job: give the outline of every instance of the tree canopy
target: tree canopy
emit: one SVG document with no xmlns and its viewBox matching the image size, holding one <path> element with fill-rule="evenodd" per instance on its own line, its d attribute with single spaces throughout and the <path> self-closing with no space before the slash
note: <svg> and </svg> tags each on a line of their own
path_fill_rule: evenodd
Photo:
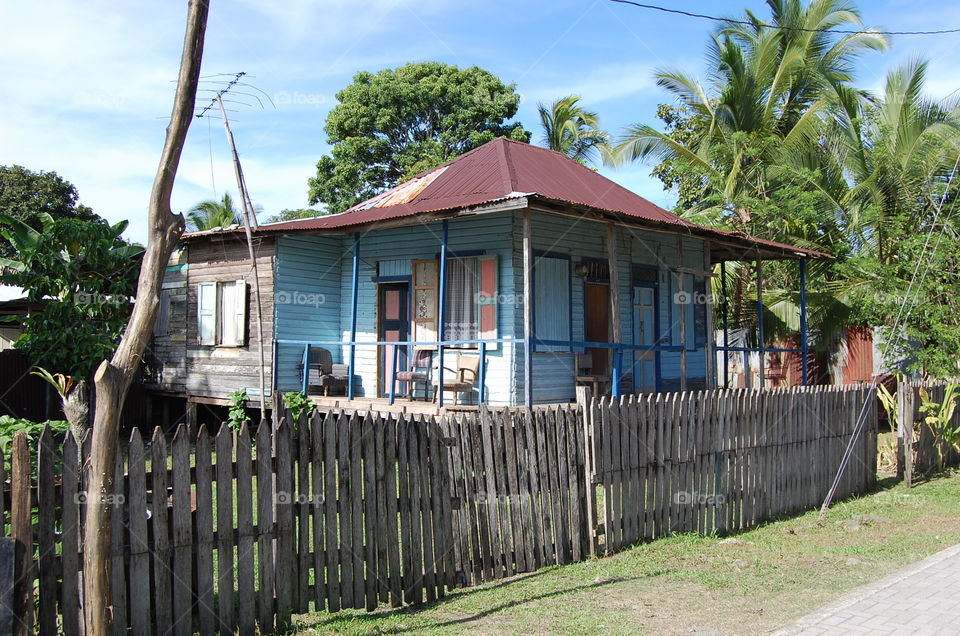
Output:
<svg viewBox="0 0 960 636">
<path fill-rule="evenodd" d="M 39 216 L 45 213 L 55 218 L 99 219 L 91 208 L 79 203 L 79 195 L 75 187 L 56 173 L 51 171 L 33 171 L 19 165 L 0 166 L 0 214 L 23 221 L 37 231 L 43 227 Z M 10 243 L 3 243 L 0 247 L 0 255 L 14 256 Z"/>
<path fill-rule="evenodd" d="M 0 215 L 0 236 L 18 255 L 14 258 L 0 258 L 0 283 L 24 287 L 30 300 L 44 302 L 43 309 L 26 318 L 26 331 L 15 346 L 28 355 L 39 366 L 83 380 L 88 377 L 93 368 L 112 353 L 129 316 L 143 249 L 122 239 L 121 235 L 128 225 L 126 221 L 111 225 L 101 220 L 55 218 L 44 211 L 35 216 L 42 226 L 39 232 L 19 219 Z"/>
<path fill-rule="evenodd" d="M 555 100 L 549 107 L 539 103 L 538 107 L 543 133 L 542 141 L 545 147 L 564 154 L 575 161 L 584 164 L 595 159 L 598 152 L 602 155 L 606 152 L 610 137 L 601 127 L 596 113 L 585 109 L 579 105 L 580 95 L 572 95 Z"/>
<path fill-rule="evenodd" d="M 225 193 L 220 201 L 212 199 L 201 201 L 188 211 L 186 218 L 186 227 L 188 231 L 202 231 L 209 230 L 219 227 L 226 227 L 243 223 L 241 211 L 236 208 L 230 193 Z"/>
<path fill-rule="evenodd" d="M 505 84 L 496 76 L 476 66 L 463 69 L 439 62 L 421 62 L 372 73 L 364 71 L 356 74 L 351 84 L 337 93 L 338 105 L 328 114 L 325 129 L 333 151 L 319 160 L 316 175 L 309 180 L 309 203 L 324 203 L 330 212 L 340 212 L 400 182 L 500 136 L 527 142 L 530 135 L 520 124 L 511 121 L 518 109 L 520 98 L 513 84 Z"/>
</svg>

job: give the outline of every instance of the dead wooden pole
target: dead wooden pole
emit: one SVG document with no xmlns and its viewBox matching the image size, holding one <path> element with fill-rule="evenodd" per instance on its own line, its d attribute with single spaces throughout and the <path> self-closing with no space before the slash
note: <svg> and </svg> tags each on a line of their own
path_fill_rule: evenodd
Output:
<svg viewBox="0 0 960 636">
<path fill-rule="evenodd" d="M 83 540 L 83 597 L 85 633 L 91 636 L 105 636 L 112 633 L 111 543 L 114 483 L 118 441 L 119 419 L 128 389 L 140 367 L 144 351 L 152 335 L 165 268 L 184 228 L 184 218 L 171 212 L 170 198 L 189 125 L 193 117 L 210 0 L 189 0 L 186 29 L 173 108 L 149 201 L 148 216 L 148 236 L 139 277 L 135 305 L 120 342 L 111 359 L 102 363 L 95 374 L 97 401 L 95 408 L 91 454 L 86 467 L 89 478 Z"/>
<path fill-rule="evenodd" d="M 241 207 L 243 211 L 245 234 L 253 281 L 256 333 L 258 342 L 260 399 L 261 419 L 266 418 L 266 388 L 265 373 L 266 359 L 262 323 L 261 299 L 258 268 L 253 242 L 251 224 L 255 216 L 247 189 L 234 139 L 220 93 L 216 99 L 222 115 L 225 131 L 231 149 L 235 174 L 241 199 Z"/>
</svg>

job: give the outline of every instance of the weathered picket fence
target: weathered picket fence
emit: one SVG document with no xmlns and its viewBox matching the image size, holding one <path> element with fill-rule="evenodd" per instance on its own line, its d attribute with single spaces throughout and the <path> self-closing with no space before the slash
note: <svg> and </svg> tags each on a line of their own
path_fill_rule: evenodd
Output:
<svg viewBox="0 0 960 636">
<path fill-rule="evenodd" d="M 117 633 L 162 634 L 271 632 L 288 624 L 293 613 L 422 603 L 442 597 L 449 589 L 570 562 L 677 531 L 735 531 L 777 514 L 818 505 L 843 454 L 865 390 L 851 387 L 770 392 L 726 391 L 595 400 L 575 405 L 456 413 L 439 418 L 376 413 L 316 412 L 296 420 L 281 412 L 277 426 L 260 425 L 255 432 L 224 427 L 212 435 L 202 428 L 192 438 L 183 426 L 168 440 L 158 429 L 146 443 L 135 430 L 119 453 L 112 537 L 113 608 Z M 80 467 L 89 450 L 67 434 L 61 445 L 47 430 L 33 450 L 18 433 L 9 464 L 0 455 L 0 472 L 10 466 L 10 509 L 0 497 L 0 528 L 22 546 L 15 607 L 22 632 L 82 634 L 80 606 L 82 511 L 86 496 Z M 875 416 L 859 439 L 839 496 L 867 488 L 872 482 L 875 453 Z"/>
<path fill-rule="evenodd" d="M 815 507 L 821 504 L 835 478 L 868 392 L 867 386 L 776 389 L 771 391 L 736 390 L 695 393 L 628 396 L 619 400 L 594 400 L 585 413 L 590 436 L 588 467 L 603 491 L 596 536 L 603 536 L 605 551 L 615 551 L 643 539 L 652 539 L 677 532 L 723 533 L 743 530 L 783 514 Z M 871 399 L 865 425 L 857 436 L 835 497 L 840 498 L 868 489 L 876 480 L 876 403 Z"/>
<path fill-rule="evenodd" d="M 922 382 L 900 381 L 897 386 L 898 460 L 898 475 L 904 479 L 906 485 L 910 487 L 917 474 L 926 474 L 943 466 L 954 466 L 960 464 L 960 454 L 955 446 L 938 429 L 941 425 L 925 422 L 926 418 L 934 413 L 924 413 L 921 409 L 923 403 L 921 391 L 925 392 L 930 402 L 938 407 L 946 400 L 951 399 L 955 402 L 958 398 L 955 391 L 952 398 L 948 398 L 948 382 Z M 960 406 L 954 410 L 947 426 L 954 430 L 960 430 Z M 939 415 L 939 407 L 934 409 Z"/>
</svg>

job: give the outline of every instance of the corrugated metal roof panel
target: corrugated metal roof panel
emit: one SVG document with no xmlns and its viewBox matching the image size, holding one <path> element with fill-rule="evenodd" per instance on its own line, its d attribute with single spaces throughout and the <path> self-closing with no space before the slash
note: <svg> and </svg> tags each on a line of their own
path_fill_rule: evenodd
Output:
<svg viewBox="0 0 960 636">
<path fill-rule="evenodd" d="M 615 213 L 697 235 L 719 237 L 736 242 L 820 258 L 830 257 L 824 253 L 726 231 L 693 224 L 643 198 L 609 179 L 557 152 L 520 142 L 499 138 L 468 152 L 441 166 L 431 169 L 340 214 L 262 225 L 258 231 L 265 233 L 345 229 L 374 222 L 486 204 L 521 196 L 537 197 Z"/>
</svg>

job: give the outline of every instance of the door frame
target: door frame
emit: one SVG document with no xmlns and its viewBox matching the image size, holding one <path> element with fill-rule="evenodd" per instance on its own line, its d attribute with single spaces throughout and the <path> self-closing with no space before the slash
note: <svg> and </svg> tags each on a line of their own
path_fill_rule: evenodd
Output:
<svg viewBox="0 0 960 636">
<path fill-rule="evenodd" d="M 660 331 L 659 282 L 652 282 L 634 281 L 631 288 L 631 292 L 635 288 L 642 288 L 651 289 L 653 293 L 653 314 L 654 318 L 653 333 L 653 344 L 657 346 L 654 352 L 654 392 L 660 393 L 661 389 L 661 352 L 659 347 L 661 339 L 661 335 Z M 634 309 L 632 318 L 634 322 L 634 327 L 633 331 L 636 335 L 636 313 Z M 634 390 L 636 393 L 636 378 L 634 375 Z M 631 301 L 631 309 L 635 306 Z M 633 344 L 639 345 L 641 343 L 635 342 Z"/>
<path fill-rule="evenodd" d="M 410 340 L 412 335 L 412 309 L 411 305 L 412 289 L 412 277 L 406 276 L 397 276 L 395 277 L 383 277 L 376 280 L 376 299 L 375 314 L 376 336 L 377 340 L 383 340 L 382 331 L 383 309 L 382 305 L 383 291 L 386 287 L 395 287 L 405 293 L 406 310 L 405 323 L 407 332 L 405 340 Z M 376 366 L 376 397 L 386 396 L 388 387 L 384 373 L 385 369 L 384 358 L 386 347 L 377 347 Z M 408 359 L 410 352 L 408 346 L 406 352 Z M 402 390 L 397 392 L 402 395 Z"/>
</svg>

